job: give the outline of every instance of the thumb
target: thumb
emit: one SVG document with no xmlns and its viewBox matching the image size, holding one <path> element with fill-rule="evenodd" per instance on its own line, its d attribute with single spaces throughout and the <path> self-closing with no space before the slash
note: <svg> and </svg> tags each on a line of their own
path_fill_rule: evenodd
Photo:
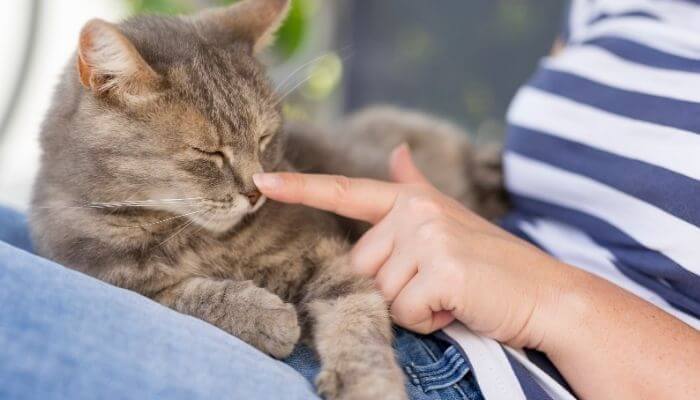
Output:
<svg viewBox="0 0 700 400">
<path fill-rule="evenodd" d="M 403 143 L 393 150 L 390 157 L 390 173 L 392 178 L 395 182 L 409 184 L 413 183 L 430 184 L 426 177 L 423 174 L 416 166 L 413 161 L 410 149 L 407 144 Z"/>
</svg>

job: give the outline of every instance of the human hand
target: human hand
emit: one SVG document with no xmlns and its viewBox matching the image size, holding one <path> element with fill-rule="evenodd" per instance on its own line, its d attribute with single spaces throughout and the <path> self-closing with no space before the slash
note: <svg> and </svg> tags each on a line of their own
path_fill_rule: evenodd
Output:
<svg viewBox="0 0 700 400">
<path fill-rule="evenodd" d="M 471 212 L 430 185 L 413 163 L 407 147 L 402 146 L 391 155 L 391 170 L 395 183 L 335 176 L 286 173 L 256 175 L 255 181 L 261 191 L 271 199 L 289 203 L 298 203 L 333 212 L 346 217 L 367 221 L 375 225 L 356 243 L 351 255 L 352 266 L 356 272 L 372 277 L 390 305 L 392 317 L 398 325 L 422 333 L 435 331 L 458 319 L 476 332 L 516 346 L 538 347 L 547 331 L 547 325 L 557 312 L 557 299 L 567 280 L 566 268 L 533 246 L 513 236 Z"/>
</svg>

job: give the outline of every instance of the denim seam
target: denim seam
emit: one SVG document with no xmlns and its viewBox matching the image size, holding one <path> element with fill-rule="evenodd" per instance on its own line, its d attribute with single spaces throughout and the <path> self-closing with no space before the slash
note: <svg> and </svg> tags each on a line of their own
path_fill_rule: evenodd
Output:
<svg viewBox="0 0 700 400">
<path fill-rule="evenodd" d="M 427 377 L 435 375 L 439 375 L 443 374 L 446 370 L 450 369 L 453 364 L 461 357 L 458 355 L 453 355 L 448 358 L 438 363 L 430 364 L 435 368 L 422 368 L 424 366 L 416 366 L 420 368 L 415 368 L 415 372 L 423 376 Z"/>
<path fill-rule="evenodd" d="M 434 375 L 430 376 L 421 376 L 421 380 L 425 382 L 432 382 L 441 380 L 445 380 L 454 375 L 457 375 L 457 371 L 459 371 L 465 364 L 464 360 L 459 360 L 455 361 L 454 365 L 447 371 L 439 375 L 435 376 Z M 470 368 L 466 368 L 467 370 Z"/>
<path fill-rule="evenodd" d="M 444 376 L 442 379 L 436 379 L 431 381 L 421 380 L 422 384 L 428 391 L 441 388 L 444 388 L 455 385 L 465 377 L 469 373 L 469 368 L 463 366 L 465 365 L 462 361 L 462 364 L 456 368 L 452 374 Z"/>
<path fill-rule="evenodd" d="M 457 355 L 459 355 L 459 353 L 455 351 L 450 351 L 454 349 L 451 347 L 446 350 L 441 359 L 437 361 L 427 365 L 415 366 L 415 371 L 421 373 L 425 372 L 426 374 L 433 373 L 438 370 L 443 368 Z"/>
<path fill-rule="evenodd" d="M 465 399 L 467 398 L 463 390 L 459 387 L 458 382 L 466 376 L 470 372 L 469 364 L 464 360 L 459 352 L 452 346 L 448 347 L 445 351 L 442 357 L 438 359 L 429 347 L 421 342 L 422 346 L 434 361 L 434 363 L 426 366 L 420 366 L 421 369 L 433 366 L 437 367 L 433 370 L 427 369 L 420 371 L 416 371 L 416 365 L 412 362 L 410 366 L 406 366 L 405 370 L 410 377 L 414 385 L 418 386 L 426 393 L 430 391 L 452 387 L 458 395 Z"/>
</svg>

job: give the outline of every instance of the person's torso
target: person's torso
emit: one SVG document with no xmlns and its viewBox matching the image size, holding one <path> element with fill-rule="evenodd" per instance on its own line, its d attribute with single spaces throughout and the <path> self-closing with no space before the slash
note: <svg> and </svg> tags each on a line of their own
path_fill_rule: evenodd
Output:
<svg viewBox="0 0 700 400">
<path fill-rule="evenodd" d="M 502 220 L 503 227 L 535 244 L 562 261 L 601 276 L 670 313 L 700 330 L 700 22 L 700 0 L 574 0 L 567 18 L 564 47 L 555 55 L 544 59 L 531 80 L 517 94 L 508 113 L 508 129 L 503 158 L 506 185 L 513 203 L 513 211 Z M 574 399 L 554 365 L 541 353 L 512 349 L 474 334 L 458 323 L 443 330 L 465 351 L 485 398 L 534 399 Z"/>
<path fill-rule="evenodd" d="M 599 275 L 656 304 L 696 327 L 700 316 L 700 22 L 700 3 L 678 0 L 638 1 L 607 0 L 572 2 L 565 47 L 555 55 L 545 59 L 528 84 L 519 91 L 508 114 L 509 127 L 504 160 L 507 187 L 514 201 L 515 212 L 505 220 L 506 226 L 531 240 L 561 260 Z"/>
</svg>

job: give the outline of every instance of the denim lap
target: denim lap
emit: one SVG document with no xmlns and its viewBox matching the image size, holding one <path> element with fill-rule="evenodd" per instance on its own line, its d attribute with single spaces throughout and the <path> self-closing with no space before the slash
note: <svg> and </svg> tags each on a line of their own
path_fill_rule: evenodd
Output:
<svg viewBox="0 0 700 400">
<path fill-rule="evenodd" d="M 311 385 L 290 367 L 263 354 L 238 339 L 203 321 L 175 312 L 133 292 L 123 290 L 31 254 L 25 219 L 21 214 L 0 207 L 0 399 L 167 399 L 171 400 L 279 398 L 304 400 L 317 398 Z"/>
<path fill-rule="evenodd" d="M 172 398 L 278 398 L 282 392 L 286 398 L 318 398 L 309 390 L 320 367 L 314 352 L 306 346 L 299 346 L 285 362 L 305 378 L 298 377 L 290 368 L 261 354 L 256 350 L 206 323 L 171 311 L 136 294 L 116 288 L 33 255 L 25 217 L 19 213 L 0 207 L 0 301 L 0 360 L 0 380 L 7 383 L 0 388 L 0 398 Z M 412 400 L 482 399 L 468 361 L 450 343 L 433 336 L 421 336 L 396 327 L 394 347 L 405 376 L 407 393 Z"/>
<path fill-rule="evenodd" d="M 405 375 L 406 387 L 410 400 L 479 400 L 483 399 L 467 359 L 451 344 L 437 337 L 418 335 L 400 328 L 396 327 L 394 346 L 398 360 Z M 304 345 L 296 347 L 294 353 L 284 361 L 296 370 L 312 383 L 320 369 L 320 365 L 313 351 Z"/>
<path fill-rule="evenodd" d="M 33 252 L 28 228 L 27 227 L 27 220 L 26 216 L 18 212 L 0 206 L 0 242 L 4 242 L 9 245 L 29 252 Z"/>
</svg>

